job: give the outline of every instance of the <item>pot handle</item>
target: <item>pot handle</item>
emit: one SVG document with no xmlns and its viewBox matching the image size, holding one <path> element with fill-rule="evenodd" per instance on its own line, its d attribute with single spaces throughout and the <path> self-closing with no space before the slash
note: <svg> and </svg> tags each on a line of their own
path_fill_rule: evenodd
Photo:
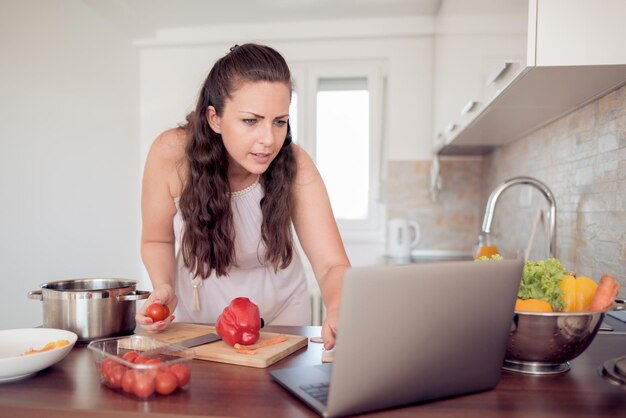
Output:
<svg viewBox="0 0 626 418">
<path fill-rule="evenodd" d="M 27 298 L 41 301 L 43 300 L 43 297 L 42 290 L 35 290 L 27 292 Z"/>
<path fill-rule="evenodd" d="M 614 302 L 613 310 L 618 311 L 626 310 L 626 300 L 624 299 L 622 299 L 616 298 Z"/>
<path fill-rule="evenodd" d="M 136 290 L 132 292 L 127 294 L 117 296 L 116 299 L 119 301 L 134 301 L 138 300 L 147 299 L 149 296 L 151 292 L 147 291 Z"/>
</svg>

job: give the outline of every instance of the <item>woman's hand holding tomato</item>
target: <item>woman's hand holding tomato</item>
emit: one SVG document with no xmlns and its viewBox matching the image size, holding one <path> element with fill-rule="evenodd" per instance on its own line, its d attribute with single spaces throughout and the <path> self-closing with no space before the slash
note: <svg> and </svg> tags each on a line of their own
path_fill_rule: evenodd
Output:
<svg viewBox="0 0 626 418">
<path fill-rule="evenodd" d="M 150 317 L 154 322 L 166 320 L 170 315 L 170 311 L 167 305 L 158 303 L 153 303 L 146 308 L 146 316 Z"/>
<path fill-rule="evenodd" d="M 146 330 L 150 332 L 159 332 L 166 328 L 175 318 L 171 313 L 175 310 L 177 303 L 177 298 L 171 285 L 167 284 L 157 286 L 142 306 L 138 311 L 135 318 L 137 323 Z M 167 311 L 167 315 L 163 316 L 166 310 L 158 306 L 152 306 L 155 304 L 166 305 Z"/>
</svg>

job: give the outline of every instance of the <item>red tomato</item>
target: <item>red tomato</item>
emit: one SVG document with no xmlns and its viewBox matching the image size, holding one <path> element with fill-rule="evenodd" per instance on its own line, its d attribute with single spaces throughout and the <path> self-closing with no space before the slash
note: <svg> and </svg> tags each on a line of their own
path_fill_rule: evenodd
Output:
<svg viewBox="0 0 626 418">
<path fill-rule="evenodd" d="M 125 393 L 133 393 L 135 377 L 136 374 L 135 370 L 130 369 L 125 371 L 125 373 L 122 379 L 122 383 L 121 386 Z"/>
<path fill-rule="evenodd" d="M 156 392 L 162 395 L 169 395 L 177 389 L 178 385 L 178 380 L 176 376 L 171 372 L 160 372 L 156 375 L 155 382 L 155 386 Z"/>
<path fill-rule="evenodd" d="M 157 359 L 154 359 L 152 358 L 146 361 L 145 360 L 145 364 L 155 364 L 157 365 L 162 363 L 161 360 Z"/>
<path fill-rule="evenodd" d="M 133 363 L 137 364 L 141 364 L 145 363 L 151 359 L 150 357 L 140 354 L 133 360 Z"/>
<path fill-rule="evenodd" d="M 142 371 L 139 372 L 149 377 L 150 379 L 154 379 L 156 376 L 159 370 L 153 367 L 150 367 L 152 368 L 140 370 Z"/>
<path fill-rule="evenodd" d="M 146 312 L 146 316 L 150 317 L 154 322 L 160 321 L 164 320 L 169 317 L 170 313 L 169 307 L 167 305 L 155 303 L 147 307 Z"/>
<path fill-rule="evenodd" d="M 139 355 L 137 352 L 133 351 L 129 351 L 124 354 L 122 358 L 127 361 L 131 363 L 135 362 L 134 361 Z"/>
<path fill-rule="evenodd" d="M 115 360 L 109 357 L 107 357 L 100 363 L 100 367 L 101 375 L 102 376 L 104 380 L 108 380 L 109 370 L 110 372 L 111 367 L 115 365 L 116 364 Z"/>
<path fill-rule="evenodd" d="M 107 381 L 109 385 L 114 388 L 120 388 L 122 385 L 122 380 L 127 369 L 123 365 L 119 364 L 114 364 L 110 369 L 108 373 L 108 377 Z"/>
<path fill-rule="evenodd" d="M 190 378 L 190 370 L 188 366 L 184 364 L 175 364 L 170 367 L 170 372 L 176 376 L 178 382 L 178 386 L 181 387 L 185 386 L 189 382 Z"/>
<path fill-rule="evenodd" d="M 133 393 L 138 397 L 142 398 L 146 398 L 150 396 L 154 393 L 155 389 L 155 383 L 153 377 L 143 373 L 136 373 L 133 384 Z"/>
</svg>

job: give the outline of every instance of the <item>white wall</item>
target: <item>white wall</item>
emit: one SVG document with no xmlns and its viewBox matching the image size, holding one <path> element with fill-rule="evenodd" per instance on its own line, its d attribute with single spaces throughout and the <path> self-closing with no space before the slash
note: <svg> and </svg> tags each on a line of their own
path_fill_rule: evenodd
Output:
<svg viewBox="0 0 626 418">
<path fill-rule="evenodd" d="M 2 302 L 0 306 L 0 329 L 37 326 L 42 323 L 41 302 L 27 299 L 27 291 L 37 289 L 41 283 L 55 279 L 102 276 L 136 278 L 142 273 L 139 252 L 139 189 L 140 167 L 138 133 L 137 57 L 130 38 L 77 1 L 39 0 L 3 0 L 0 9 L 0 186 L 2 195 L 0 207 L 0 279 L 2 283 Z"/>
</svg>

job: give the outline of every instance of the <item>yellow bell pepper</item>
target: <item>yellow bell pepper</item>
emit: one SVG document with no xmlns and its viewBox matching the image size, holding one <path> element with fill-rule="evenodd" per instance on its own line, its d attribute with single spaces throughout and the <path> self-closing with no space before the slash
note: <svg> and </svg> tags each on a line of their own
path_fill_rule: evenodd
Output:
<svg viewBox="0 0 626 418">
<path fill-rule="evenodd" d="M 585 276 L 581 276 L 577 278 L 571 275 L 565 275 L 561 281 L 559 286 L 563 293 L 562 298 L 564 305 L 563 312 L 579 312 L 587 310 L 592 300 L 598 286 L 594 280 Z"/>
</svg>

